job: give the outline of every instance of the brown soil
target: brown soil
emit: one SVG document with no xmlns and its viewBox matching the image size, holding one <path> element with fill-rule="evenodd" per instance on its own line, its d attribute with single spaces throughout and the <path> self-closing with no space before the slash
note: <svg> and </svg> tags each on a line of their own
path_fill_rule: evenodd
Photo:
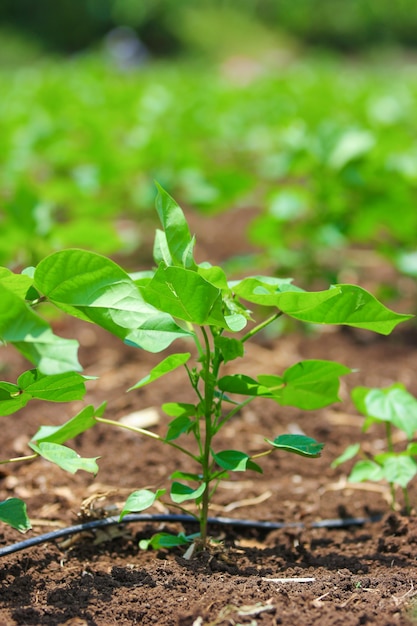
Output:
<svg viewBox="0 0 417 626">
<path fill-rule="evenodd" d="M 306 335 L 298 327 L 293 333 L 247 346 L 247 356 L 240 367 L 246 374 L 278 373 L 302 358 L 333 359 L 357 370 L 342 381 L 341 403 L 322 410 L 308 413 L 263 401 L 254 401 L 228 424 L 219 437 L 218 449 L 235 448 L 254 454 L 264 449 L 263 438 L 298 429 L 326 444 L 321 458 L 310 460 L 279 452 L 262 459 L 263 474 L 234 474 L 217 491 L 211 513 L 215 516 L 290 523 L 302 522 L 305 527 L 266 531 L 250 527 L 244 530 L 222 525 L 211 526 L 211 536 L 222 541 L 209 552 L 187 560 L 181 550 L 146 552 L 138 550 L 138 541 L 159 530 L 184 530 L 174 523 L 133 523 L 114 528 L 114 533 L 84 533 L 65 541 L 46 543 L 4 557 L 0 563 L 0 624 L 95 626 L 145 624 L 164 626 L 251 625 L 324 626 L 373 624 L 406 626 L 412 624 L 412 607 L 416 589 L 417 519 L 389 511 L 389 490 L 385 484 L 352 485 L 345 481 L 349 465 L 331 469 L 330 464 L 350 443 L 363 440 L 368 451 L 380 450 L 384 433 L 376 427 L 363 436 L 360 419 L 349 400 L 349 390 L 356 385 L 385 386 L 401 380 L 413 394 L 417 394 L 415 367 L 417 347 L 411 325 L 387 338 L 351 331 L 328 331 Z M 131 491 L 140 488 L 169 486 L 168 476 L 176 469 L 191 469 L 183 459 L 154 442 L 102 424 L 80 436 L 72 446 L 83 456 L 101 456 L 99 475 L 94 479 L 82 472 L 72 476 L 39 459 L 31 464 L 3 465 L 0 476 L 0 499 L 16 495 L 26 500 L 34 528 L 25 537 L 37 535 L 79 522 L 89 516 L 113 515 Z M 88 383 L 87 404 L 108 400 L 107 416 L 113 419 L 169 401 L 190 401 L 181 370 L 137 392 L 124 393 L 158 361 L 158 355 L 149 355 L 122 345 L 119 341 L 85 324 L 59 322 L 56 331 L 65 336 L 76 336 L 82 345 L 81 358 L 87 372 L 100 378 Z M 56 405 L 33 402 L 14 417 L 2 417 L 2 459 L 27 453 L 27 442 L 41 424 L 60 424 L 86 404 Z M 376 515 L 383 515 L 382 521 L 343 528 L 319 528 L 310 526 L 318 520 Z M 18 355 L 6 349 L 2 378 L 11 380 L 28 367 Z M 3 525 L 0 530 L 0 546 L 23 540 L 19 533 Z M 167 418 L 159 413 L 159 423 L 151 428 L 164 434 Z M 411 488 L 412 503 L 417 501 L 417 488 Z M 160 504 L 149 512 L 166 512 Z"/>
</svg>

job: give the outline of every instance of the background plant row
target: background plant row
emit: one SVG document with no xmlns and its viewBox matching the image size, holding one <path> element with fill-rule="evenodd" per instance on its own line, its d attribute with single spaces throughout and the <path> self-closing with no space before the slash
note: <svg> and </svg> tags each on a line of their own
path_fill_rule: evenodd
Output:
<svg viewBox="0 0 417 626">
<path fill-rule="evenodd" d="M 381 251 L 405 272 L 416 273 L 415 251 L 417 174 L 415 103 L 417 91 L 417 77 L 411 66 L 358 65 L 338 60 L 293 61 L 284 67 L 247 68 L 245 81 L 226 65 L 146 65 L 131 72 L 122 72 L 93 56 L 76 61 L 48 62 L 10 72 L 4 69 L 0 76 L 1 90 L 7 95 L 0 104 L 1 146 L 0 200 L 3 205 L 1 263 L 11 265 L 33 263 L 52 250 L 75 245 L 106 253 L 137 250 L 147 235 L 146 225 L 153 203 L 155 178 L 184 203 L 215 214 L 234 206 L 257 206 L 260 215 L 249 227 L 248 238 L 265 252 L 256 262 L 271 262 L 283 270 L 296 267 L 301 272 L 316 267 L 337 274 L 340 252 L 349 245 L 362 245 Z"/>
</svg>

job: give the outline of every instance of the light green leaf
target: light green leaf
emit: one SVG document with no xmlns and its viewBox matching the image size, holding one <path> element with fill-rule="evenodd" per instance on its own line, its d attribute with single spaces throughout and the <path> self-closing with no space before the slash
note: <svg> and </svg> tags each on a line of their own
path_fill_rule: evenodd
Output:
<svg viewBox="0 0 417 626">
<path fill-rule="evenodd" d="M 232 450 L 226 450 L 215 454 L 213 452 L 213 458 L 218 465 L 224 469 L 232 471 L 240 471 L 253 470 L 259 473 L 263 473 L 262 468 L 251 460 L 250 456 L 240 451 Z"/>
<path fill-rule="evenodd" d="M 388 335 L 398 323 L 411 319 L 412 315 L 397 314 L 380 303 L 375 297 L 365 290 L 355 285 L 345 285 L 341 284 L 332 286 L 329 290 L 322 292 L 287 292 L 276 296 L 276 306 L 284 313 L 302 321 L 318 324 L 341 324 L 370 330 L 381 334 Z"/>
<path fill-rule="evenodd" d="M 319 457 L 324 446 L 324 444 L 318 442 L 312 438 L 303 435 L 289 434 L 285 434 L 279 436 L 273 440 L 266 439 L 266 441 L 276 448 L 285 450 L 302 456 L 315 458 Z"/>
<path fill-rule="evenodd" d="M 405 489 L 409 483 L 417 474 L 417 462 L 407 454 L 384 453 L 375 457 L 376 461 L 381 464 L 384 478 L 390 483 L 393 483 Z"/>
<path fill-rule="evenodd" d="M 179 267 L 167 267 L 160 265 L 151 282 L 141 291 L 146 301 L 161 311 L 168 313 L 174 317 L 181 319 L 193 324 L 202 325 L 206 324 L 227 327 L 223 312 L 221 291 L 212 285 L 195 272 Z"/>
<path fill-rule="evenodd" d="M 180 353 L 176 354 L 172 354 L 160 362 L 157 366 L 153 368 L 147 376 L 143 378 L 130 388 L 127 390 L 130 391 L 142 387 L 156 380 L 179 367 L 187 362 L 192 354 L 189 353 Z"/>
<path fill-rule="evenodd" d="M 37 432 L 32 438 L 32 442 L 39 444 L 42 442 L 51 442 L 57 444 L 61 444 L 69 440 L 74 438 L 92 427 L 96 424 L 95 416 L 101 416 L 105 410 L 106 402 L 96 409 L 91 404 L 85 407 L 75 416 L 60 426 L 41 426 Z"/>
<path fill-rule="evenodd" d="M 350 369 L 340 364 L 329 361 L 319 360 L 307 360 L 298 363 L 287 369 L 282 377 L 271 375 L 260 375 L 257 381 L 245 375 L 234 375 L 222 377 L 219 381 L 219 389 L 226 392 L 245 395 L 271 398 L 284 406 L 295 406 L 304 410 L 310 410 L 321 408 L 339 400 L 337 393 L 339 388 L 339 377 L 350 372 Z"/>
<path fill-rule="evenodd" d="M 306 410 L 314 410 L 339 401 L 338 393 L 340 384 L 339 377 L 352 371 L 343 365 L 331 361 L 321 360 L 304 360 L 289 368 L 284 372 L 283 377 L 259 375 L 258 379 L 259 383 L 270 390 L 273 398 L 283 406 L 294 406 Z"/>
<path fill-rule="evenodd" d="M 45 459 L 57 465 L 69 473 L 74 474 L 79 470 L 83 470 L 96 475 L 99 469 L 96 462 L 99 457 L 89 458 L 81 458 L 74 450 L 62 445 L 50 442 L 42 442 L 37 445 L 31 442 L 29 444 L 32 449 Z"/>
<path fill-rule="evenodd" d="M 31 398 L 30 394 L 22 392 L 18 386 L 1 380 L 0 385 L 0 416 L 4 416 L 12 414 L 16 412 L 25 406 Z"/>
<path fill-rule="evenodd" d="M 0 284 L 16 295 L 23 299 L 24 299 L 27 293 L 33 282 L 32 278 L 26 275 L 22 274 L 16 274 L 7 268 L 3 267 L 0 267 Z"/>
<path fill-rule="evenodd" d="M 32 528 L 30 521 L 27 515 L 27 511 L 26 504 L 21 499 L 15 498 L 10 498 L 0 503 L 0 520 L 14 528 L 20 532 L 24 533 L 28 530 Z"/>
<path fill-rule="evenodd" d="M 380 303 L 375 297 L 365 290 L 355 285 L 335 285 L 326 291 L 314 292 L 304 292 L 291 285 L 266 282 L 265 277 L 256 277 L 242 282 L 233 287 L 237 295 L 250 301 L 267 306 L 276 306 L 285 314 L 305 322 L 317 324 L 335 324 L 346 325 L 366 329 L 386 335 L 390 333 L 397 324 L 412 318 L 412 315 L 397 314 Z"/>
<path fill-rule="evenodd" d="M 385 389 L 370 389 L 366 395 L 364 401 L 365 402 L 366 414 L 375 419 L 392 423 L 395 426 L 406 433 L 408 439 L 411 439 L 417 430 L 417 399 L 402 388 L 395 385 Z"/>
<path fill-rule="evenodd" d="M 240 281 L 235 281 L 229 282 L 229 286 L 236 295 L 245 300 L 264 306 L 277 306 L 277 295 L 288 291 L 292 291 L 304 293 L 301 289 L 292 284 L 292 278 L 280 278 L 264 276 L 254 276 L 252 277 L 247 277 Z"/>
<path fill-rule="evenodd" d="M 163 350 L 178 337 L 190 334 L 182 329 L 172 320 L 171 316 L 160 312 L 144 300 L 138 287 L 125 271 L 112 261 L 100 255 L 87 251 L 70 249 L 55 253 L 45 258 L 38 266 L 35 273 L 35 287 L 58 307 L 71 315 L 99 325 L 129 344 L 154 352 Z"/>
<path fill-rule="evenodd" d="M 159 489 L 155 492 L 145 489 L 141 489 L 130 494 L 126 501 L 122 511 L 120 514 L 120 522 L 124 516 L 128 514 L 142 511 L 152 506 L 156 500 L 164 494 L 166 490 L 164 489 Z"/>
<path fill-rule="evenodd" d="M 358 453 L 360 449 L 360 443 L 356 443 L 348 446 L 342 454 L 338 457 L 331 463 L 331 468 L 335 468 L 344 463 L 350 460 L 355 457 Z"/>
<path fill-rule="evenodd" d="M 48 323 L 37 315 L 21 298 L 1 285 L 0 286 L 0 340 L 6 343 L 10 343 L 30 361 L 44 374 L 54 374 L 71 371 L 81 371 L 82 368 L 77 358 L 78 342 L 74 340 L 63 339 L 54 335 Z"/>
<path fill-rule="evenodd" d="M 357 159 L 365 155 L 372 149 L 375 144 L 375 138 L 369 131 L 356 128 L 348 128 L 341 136 L 338 141 L 332 152 L 330 153 L 328 163 L 332 169 L 339 170 L 352 161 Z"/>
<path fill-rule="evenodd" d="M 170 493 L 172 501 L 177 504 L 180 504 L 185 501 L 190 500 L 195 500 L 202 496 L 206 488 L 206 483 L 202 483 L 196 490 L 188 486 L 178 482 L 173 482 L 171 486 L 171 491 Z"/>
<path fill-rule="evenodd" d="M 182 210 L 174 199 L 157 183 L 156 184 L 158 191 L 156 202 L 156 209 L 165 233 L 167 246 L 173 264 L 185 268 L 195 268 L 195 263 L 193 257 L 194 238 L 190 234 L 189 227 Z"/>
<path fill-rule="evenodd" d="M 382 467 L 373 461 L 371 460 L 361 460 L 356 463 L 351 472 L 348 478 L 348 482 L 357 482 L 370 481 L 377 482 L 383 479 L 384 475 Z"/>
<path fill-rule="evenodd" d="M 53 402 L 66 402 L 83 399 L 86 393 L 85 380 L 83 376 L 75 372 L 67 372 L 59 374 L 49 375 L 45 375 L 35 369 L 25 372 L 18 378 L 17 383 L 22 391 L 28 393 L 34 398 L 46 400 Z"/>
</svg>

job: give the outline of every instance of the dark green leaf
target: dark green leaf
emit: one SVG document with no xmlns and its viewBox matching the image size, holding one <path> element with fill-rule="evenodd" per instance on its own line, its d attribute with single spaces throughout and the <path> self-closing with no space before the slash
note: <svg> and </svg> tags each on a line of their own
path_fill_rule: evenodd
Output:
<svg viewBox="0 0 417 626">
<path fill-rule="evenodd" d="M 324 446 L 324 444 L 318 442 L 312 438 L 303 435 L 289 434 L 285 434 L 279 436 L 273 440 L 266 439 L 266 441 L 276 448 L 285 450 L 302 456 L 311 457 L 319 457 Z"/>
<path fill-rule="evenodd" d="M 23 533 L 32 528 L 30 521 L 27 514 L 26 504 L 21 499 L 15 498 L 10 498 L 0 503 L 0 520 L 5 523 L 11 526 L 17 530 Z"/>
<path fill-rule="evenodd" d="M 249 455 L 240 451 L 232 450 L 226 450 L 215 454 L 213 452 L 213 458 L 218 465 L 224 469 L 232 471 L 240 471 L 253 470 L 259 473 L 263 473 L 261 467 L 252 461 Z"/>
</svg>

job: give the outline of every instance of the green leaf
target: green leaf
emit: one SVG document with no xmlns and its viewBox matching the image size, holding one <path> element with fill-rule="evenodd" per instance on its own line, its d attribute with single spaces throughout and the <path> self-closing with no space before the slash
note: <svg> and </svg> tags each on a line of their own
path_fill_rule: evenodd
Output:
<svg viewBox="0 0 417 626">
<path fill-rule="evenodd" d="M 276 306 L 285 314 L 305 322 L 317 324 L 341 324 L 366 329 L 386 335 L 390 333 L 397 324 L 412 318 L 412 315 L 397 314 L 383 305 L 372 295 L 362 288 L 355 285 L 335 285 L 326 291 L 314 292 L 305 292 L 285 282 L 272 282 L 263 277 L 254 277 L 237 284 L 233 288 L 240 297 L 265 306 Z"/>
<path fill-rule="evenodd" d="M 10 498 L 0 503 L 0 520 L 5 523 L 11 526 L 20 532 L 24 533 L 28 530 L 32 528 L 30 521 L 27 515 L 27 511 L 26 504 L 21 499 L 15 498 Z"/>
<path fill-rule="evenodd" d="M 247 277 L 240 281 L 235 281 L 229 282 L 229 286 L 236 295 L 245 300 L 264 306 L 277 306 L 277 296 L 282 293 L 289 291 L 305 293 L 303 290 L 291 284 L 293 279 L 291 278 L 280 278 L 265 276 L 255 276 L 251 277 Z"/>
<path fill-rule="evenodd" d="M 338 396 L 339 384 L 339 376 L 349 373 L 350 369 L 340 364 L 331 361 L 317 360 L 307 360 L 298 363 L 287 369 L 282 377 L 271 375 L 260 375 L 257 381 L 247 376 L 241 374 L 222 377 L 219 381 L 219 389 L 229 393 L 236 393 L 244 395 L 272 398 L 283 406 L 295 406 L 304 410 L 310 410 L 321 408 L 339 400 Z"/>
<path fill-rule="evenodd" d="M 341 324 L 370 330 L 381 334 L 388 335 L 398 323 L 411 319 L 412 315 L 397 314 L 383 305 L 372 295 L 362 288 L 355 285 L 345 285 L 341 284 L 332 286 L 329 290 L 321 292 L 288 292 L 276 295 L 276 306 L 284 313 L 302 321 L 318 324 Z"/>
<path fill-rule="evenodd" d="M 223 358 L 224 363 L 231 361 L 244 356 L 244 346 L 242 342 L 236 339 L 222 336 L 217 336 L 214 340 L 215 345 L 220 351 Z"/>
<path fill-rule="evenodd" d="M 331 468 L 335 468 L 344 463 L 350 460 L 355 457 L 358 453 L 360 449 L 360 443 L 356 443 L 348 446 L 342 454 L 338 457 L 331 463 Z"/>
<path fill-rule="evenodd" d="M 4 416 L 12 414 L 16 412 L 25 406 L 31 398 L 30 394 L 22 392 L 18 386 L 1 380 L 0 385 L 0 416 Z"/>
<path fill-rule="evenodd" d="M 162 410 L 168 415 L 174 417 L 179 417 L 186 416 L 190 417 L 195 415 L 197 411 L 197 407 L 193 404 L 185 403 L 176 403 L 172 402 L 170 403 L 166 403 L 161 406 Z"/>
<path fill-rule="evenodd" d="M 182 533 L 177 534 L 179 535 L 174 535 L 167 533 L 162 532 L 153 535 L 150 539 L 146 539 L 140 540 L 139 545 L 140 549 L 146 550 L 150 547 L 156 550 L 161 549 L 167 548 L 171 548 L 183 545 L 188 545 L 194 539 L 194 535 L 189 538 Z"/>
<path fill-rule="evenodd" d="M 47 322 L 34 313 L 26 303 L 17 295 L 0 285 L 0 340 L 6 343 L 10 343 L 40 370 L 43 374 L 53 374 L 71 371 L 81 371 L 82 369 L 77 357 L 78 341 L 60 338 L 54 335 Z"/>
<path fill-rule="evenodd" d="M 417 464 L 415 460 L 406 454 L 385 453 L 387 454 L 376 455 L 375 460 L 382 465 L 383 474 L 385 479 L 390 483 L 393 483 L 405 489 L 409 483 L 417 474 Z"/>
<path fill-rule="evenodd" d="M 57 444 L 61 444 L 69 440 L 74 438 L 92 427 L 97 423 L 95 419 L 96 416 L 101 416 L 105 408 L 105 402 L 101 406 L 96 409 L 91 405 L 85 407 L 75 416 L 60 426 L 41 426 L 37 432 L 32 438 L 33 443 L 49 442 Z"/>
<path fill-rule="evenodd" d="M 285 434 L 279 436 L 273 440 L 266 439 L 266 441 L 276 448 L 285 450 L 302 456 L 315 458 L 319 457 L 324 446 L 324 444 L 318 442 L 312 438 L 302 435 Z"/>
<path fill-rule="evenodd" d="M 129 344 L 153 352 L 159 352 L 171 344 L 176 338 L 191 334 L 178 326 L 170 316 L 157 310 L 150 304 L 144 301 L 139 289 L 127 273 L 114 262 L 100 255 L 87 251 L 70 249 L 54 253 L 40 262 L 35 272 L 35 287 L 59 308 L 74 316 L 99 325 Z"/>
<path fill-rule="evenodd" d="M 195 272 L 179 267 L 167 267 L 160 265 L 151 282 L 141 291 L 146 301 L 161 311 L 168 313 L 174 317 L 181 319 L 193 324 L 202 325 L 206 324 L 227 327 L 223 312 L 221 291 L 209 283 Z"/>
<path fill-rule="evenodd" d="M 240 451 L 232 450 L 226 450 L 215 454 L 213 452 L 213 458 L 218 465 L 224 469 L 232 471 L 240 471 L 253 470 L 259 473 L 263 473 L 262 468 L 251 460 L 250 456 Z"/>
<path fill-rule="evenodd" d="M 178 438 L 181 434 L 185 433 L 189 433 L 195 425 L 195 421 L 184 415 L 183 415 L 176 418 L 169 423 L 168 430 L 164 441 L 172 441 Z"/>
<path fill-rule="evenodd" d="M 258 379 L 259 383 L 270 390 L 273 398 L 283 406 L 294 406 L 304 410 L 314 410 L 339 401 L 338 393 L 340 384 L 339 377 L 352 371 L 343 365 L 331 361 L 321 360 L 304 360 L 289 368 L 284 372 L 283 377 L 259 375 Z"/>
<path fill-rule="evenodd" d="M 144 510 L 152 506 L 156 500 L 162 496 L 166 491 L 165 489 L 159 489 L 155 492 L 145 489 L 141 489 L 130 494 L 126 501 L 120 516 L 119 520 L 121 521 L 125 515 L 132 513 L 139 512 Z"/>
<path fill-rule="evenodd" d="M 81 375 L 75 372 L 67 372 L 59 374 L 49 375 L 42 374 L 36 368 L 23 373 L 18 379 L 17 383 L 22 391 L 28 393 L 34 398 L 55 402 L 66 402 L 83 399 L 86 393 L 85 382 L 85 378 Z"/>
<path fill-rule="evenodd" d="M 0 285 L 1 285 L 22 299 L 24 299 L 27 293 L 33 282 L 32 278 L 26 275 L 22 274 L 15 274 L 10 270 L 4 267 L 0 267 Z"/>
<path fill-rule="evenodd" d="M 203 475 L 188 472 L 184 472 L 178 470 L 173 472 L 170 476 L 170 480 L 176 479 L 201 482 L 202 476 Z"/>
<path fill-rule="evenodd" d="M 172 354 L 160 362 L 157 366 L 153 368 L 147 376 L 143 378 L 133 386 L 127 390 L 130 391 L 144 386 L 158 379 L 168 373 L 185 364 L 189 359 L 191 355 L 190 353 L 179 353 L 177 354 Z"/>
<path fill-rule="evenodd" d="M 411 439 L 417 430 L 417 399 L 402 388 L 395 385 L 391 387 L 383 389 L 374 388 L 369 390 L 364 399 L 366 414 L 371 417 L 385 422 L 389 422 L 407 434 L 408 439 Z"/>
<path fill-rule="evenodd" d="M 218 388 L 222 391 L 230 393 L 234 393 L 251 396 L 272 397 L 271 391 L 267 388 L 259 384 L 259 382 L 246 375 L 240 374 L 228 375 L 219 379 L 218 384 Z"/>
<path fill-rule="evenodd" d="M 348 482 L 357 482 L 370 481 L 377 482 L 383 479 L 384 475 L 382 467 L 373 461 L 371 460 L 361 460 L 356 463 L 351 472 L 348 478 Z"/>
<path fill-rule="evenodd" d="M 195 263 L 193 257 L 194 238 L 191 237 L 188 224 L 182 210 L 174 199 L 157 183 L 156 184 L 158 191 L 156 202 L 156 209 L 165 233 L 167 247 L 171 258 L 169 265 L 175 265 L 186 268 L 195 268 Z"/>
<path fill-rule="evenodd" d="M 173 482 L 171 486 L 171 490 L 170 494 L 173 502 L 179 504 L 185 501 L 190 500 L 195 500 L 199 498 L 204 492 L 206 488 L 206 483 L 202 483 L 196 490 L 188 486 L 178 482 Z"/>
<path fill-rule="evenodd" d="M 89 458 L 82 458 L 73 450 L 65 446 L 58 444 L 44 441 L 37 445 L 32 442 L 28 443 L 30 447 L 41 456 L 47 460 L 57 465 L 69 473 L 74 474 L 79 470 L 83 470 L 96 475 L 99 469 L 96 462 L 99 457 Z"/>
</svg>

